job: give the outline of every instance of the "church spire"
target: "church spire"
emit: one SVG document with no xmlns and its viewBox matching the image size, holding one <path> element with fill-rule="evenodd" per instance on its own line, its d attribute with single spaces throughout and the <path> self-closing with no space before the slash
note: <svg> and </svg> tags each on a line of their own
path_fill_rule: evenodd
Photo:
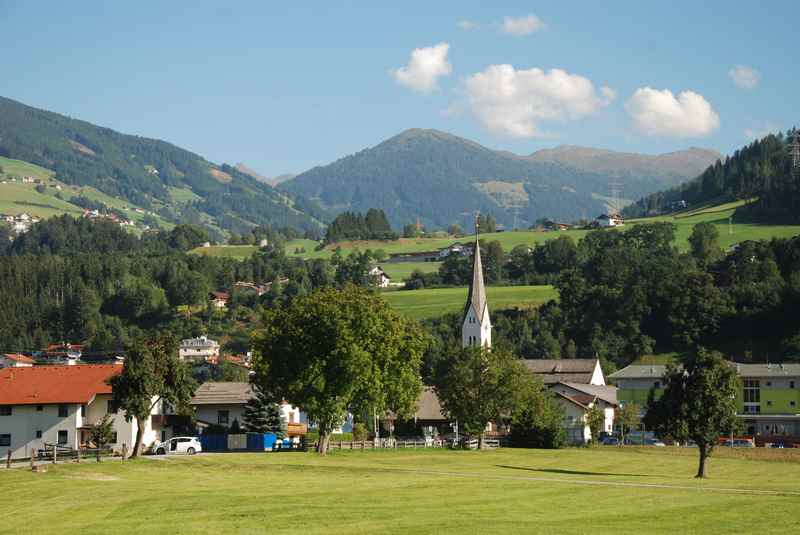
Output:
<svg viewBox="0 0 800 535">
<path fill-rule="evenodd" d="M 474 248 L 472 277 L 465 307 L 462 325 L 462 346 L 480 345 L 491 348 L 491 327 L 483 275 L 479 241 L 479 220 L 476 216 L 476 235 Z"/>
</svg>

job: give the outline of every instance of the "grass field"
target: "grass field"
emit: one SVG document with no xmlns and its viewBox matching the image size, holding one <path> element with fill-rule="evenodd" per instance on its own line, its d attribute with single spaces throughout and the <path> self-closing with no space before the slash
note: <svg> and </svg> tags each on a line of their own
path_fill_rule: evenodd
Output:
<svg viewBox="0 0 800 535">
<path fill-rule="evenodd" d="M 423 319 L 440 316 L 445 313 L 458 311 L 462 309 L 466 300 L 467 288 L 443 288 L 406 291 L 401 290 L 388 292 L 381 294 L 395 309 L 404 314 L 415 319 Z M 525 307 L 541 304 L 551 299 L 557 298 L 557 291 L 551 286 L 509 286 L 505 287 L 487 287 L 487 295 L 492 310 L 511 308 L 516 306 Z"/>
<path fill-rule="evenodd" d="M 430 273 L 438 271 L 441 264 L 440 262 L 400 262 L 396 263 L 385 263 L 380 265 L 391 278 L 395 282 L 407 280 L 414 271 L 419 270 L 424 273 Z"/>
<path fill-rule="evenodd" d="M 50 179 L 55 173 L 48 169 L 24 161 L 0 157 L 0 166 L 3 170 L 2 174 L 9 177 L 13 176 L 18 177 L 30 176 L 41 179 Z"/>
<path fill-rule="evenodd" d="M 207 454 L 186 458 L 58 465 L 39 475 L 23 469 L 0 471 L 0 484 L 6 490 L 0 515 L 0 532 L 39 535 L 72 533 L 91 534 L 165 533 L 188 534 L 253 533 L 351 534 L 362 533 L 744 533 L 792 533 L 800 529 L 800 459 L 794 450 L 717 451 L 709 462 L 709 479 L 693 480 L 697 451 L 666 448 L 604 448 L 594 449 L 536 450 L 507 449 L 479 452 L 436 450 L 419 451 L 335 452 L 323 458 L 311 453 L 257 454 Z"/>
</svg>

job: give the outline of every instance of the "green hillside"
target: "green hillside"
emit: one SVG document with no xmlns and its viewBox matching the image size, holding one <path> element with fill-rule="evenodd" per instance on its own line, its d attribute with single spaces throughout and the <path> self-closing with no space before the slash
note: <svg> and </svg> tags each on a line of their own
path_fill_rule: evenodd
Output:
<svg viewBox="0 0 800 535">
<path fill-rule="evenodd" d="M 289 226 L 300 229 L 319 231 L 324 213 L 314 205 L 285 192 L 281 192 L 228 165 L 216 165 L 195 154 L 163 141 L 124 134 L 51 112 L 36 109 L 0 96 L 0 156 L 52 170 L 54 179 L 71 186 L 89 187 L 110 197 L 159 214 L 166 221 L 202 224 L 221 240 L 227 232 L 244 232 L 257 225 Z M 25 164 L 16 162 L 9 165 L 10 173 L 25 172 Z"/>
<path fill-rule="evenodd" d="M 415 319 L 423 319 L 437 317 L 449 312 L 457 312 L 463 308 L 467 295 L 467 288 L 440 288 L 423 290 L 403 291 L 394 291 L 383 293 L 384 298 L 398 311 Z M 538 305 L 557 298 L 557 291 L 551 286 L 513 286 L 495 287 L 489 286 L 487 290 L 487 297 L 493 311 L 517 307 L 528 307 Z"/>
</svg>

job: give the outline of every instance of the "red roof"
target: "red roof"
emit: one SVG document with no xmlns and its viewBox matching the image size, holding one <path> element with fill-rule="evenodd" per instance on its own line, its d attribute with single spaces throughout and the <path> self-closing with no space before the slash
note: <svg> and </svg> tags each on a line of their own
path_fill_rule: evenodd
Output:
<svg viewBox="0 0 800 535">
<path fill-rule="evenodd" d="M 24 355 L 18 354 L 3 354 L 2 356 L 10 360 L 22 363 L 31 364 L 35 364 L 35 360 L 30 357 Z"/>
<path fill-rule="evenodd" d="M 17 368 L 8 368 L 0 370 L 0 405 L 19 405 L 77 403 L 86 403 L 99 394 L 112 394 L 111 386 L 107 384 L 108 379 L 122 372 L 122 365 L 106 365 L 41 366 Z"/>
<path fill-rule="evenodd" d="M 210 294 L 214 299 L 221 300 L 228 300 L 230 296 L 229 295 L 228 293 L 219 291 L 211 291 Z"/>
</svg>

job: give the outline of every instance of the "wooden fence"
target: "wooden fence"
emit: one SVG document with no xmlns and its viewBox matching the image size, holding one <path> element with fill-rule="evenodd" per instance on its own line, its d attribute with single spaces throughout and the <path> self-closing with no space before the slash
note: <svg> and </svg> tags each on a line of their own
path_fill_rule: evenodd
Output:
<svg viewBox="0 0 800 535">
<path fill-rule="evenodd" d="M 478 449 L 478 438 L 465 439 L 455 443 L 451 440 L 436 439 L 428 440 L 408 440 L 389 438 L 364 441 L 333 441 L 329 442 L 329 450 L 361 450 L 384 449 L 420 449 L 443 448 L 453 448 Z M 492 439 L 484 439 L 484 448 L 493 449 L 508 445 L 508 441 L 496 438 Z M 313 445 L 316 449 L 318 442 Z"/>
</svg>

